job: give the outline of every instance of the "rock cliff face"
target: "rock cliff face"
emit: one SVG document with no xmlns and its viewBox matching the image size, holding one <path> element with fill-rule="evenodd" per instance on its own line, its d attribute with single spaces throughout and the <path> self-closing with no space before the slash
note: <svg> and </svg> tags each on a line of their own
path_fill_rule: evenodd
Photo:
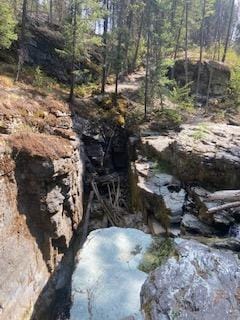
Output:
<svg viewBox="0 0 240 320">
<path fill-rule="evenodd" d="M 161 160 L 167 161 L 172 167 L 174 173 L 182 180 L 189 183 L 198 181 L 206 186 L 218 188 L 231 188 L 236 189 L 240 186 L 239 181 L 240 151 L 239 146 L 240 132 L 240 128 L 235 126 L 220 124 L 205 123 L 198 125 L 184 125 L 180 133 L 169 136 L 155 136 L 143 138 L 143 144 L 149 148 L 148 152 L 156 156 Z"/>
<path fill-rule="evenodd" d="M 230 78 L 230 69 L 225 64 L 214 61 L 204 61 L 202 64 L 200 81 L 199 86 L 199 95 L 206 98 L 209 89 L 209 97 L 220 98 L 226 95 L 228 89 Z M 177 82 L 180 86 L 185 86 L 185 64 L 183 60 L 178 60 L 175 65 L 174 74 L 175 78 Z M 188 61 L 188 70 L 189 82 L 192 82 L 191 88 L 193 93 L 197 92 L 196 91 L 196 87 L 198 71 L 198 64 L 193 61 Z"/>
<path fill-rule="evenodd" d="M 81 221 L 83 212 L 82 203 L 82 197 L 83 155 L 80 141 L 74 132 L 68 106 L 61 102 L 47 100 L 42 100 L 40 96 L 30 103 L 25 96 L 24 109 L 14 109 L 15 105 L 8 109 L 7 102 L 0 104 L 2 119 L 5 127 L 4 134 L 0 134 L 0 238 L 1 245 L 0 252 L 0 284 L 0 318 L 13 320 L 38 319 L 38 312 L 41 308 L 41 302 L 47 308 L 53 297 L 54 290 L 59 290 L 66 285 L 67 277 L 61 273 L 61 266 L 70 249 L 71 244 Z M 16 126 L 11 119 L 11 113 L 15 112 L 15 116 L 18 120 Z M 8 101 L 10 106 L 12 100 L 11 93 L 7 93 Z M 39 121 L 43 124 L 41 131 L 36 129 Z M 45 298 L 40 299 L 44 292 Z M 18 99 L 22 98 L 18 92 Z M 41 106 L 38 104 L 41 99 Z"/>
<path fill-rule="evenodd" d="M 49 27 L 47 22 L 43 22 L 32 20 L 29 17 L 27 26 L 28 30 L 28 36 L 26 44 L 27 53 L 27 57 L 26 62 L 30 65 L 35 67 L 39 66 L 49 75 L 65 83 L 70 81 L 71 67 L 64 57 L 64 55 L 60 52 L 64 50 L 65 41 L 62 35 L 59 31 L 57 27 Z M 98 54 L 97 50 L 91 54 L 91 59 L 82 62 L 78 62 L 80 68 L 86 69 L 93 77 L 97 77 L 100 72 L 98 65 L 101 59 L 100 55 Z M 77 77 L 76 81 L 82 82 L 83 79 L 78 79 Z"/>
</svg>

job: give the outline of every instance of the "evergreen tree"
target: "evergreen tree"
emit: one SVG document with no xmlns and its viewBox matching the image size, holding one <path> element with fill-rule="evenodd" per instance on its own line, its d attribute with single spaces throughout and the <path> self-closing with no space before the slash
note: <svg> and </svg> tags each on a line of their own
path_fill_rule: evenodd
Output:
<svg viewBox="0 0 240 320">
<path fill-rule="evenodd" d="M 17 39 L 17 34 L 15 33 L 16 21 L 14 17 L 14 13 L 13 10 L 9 4 L 2 0 L 0 2 L 0 48 L 8 48 L 10 47 L 12 42 Z"/>
<path fill-rule="evenodd" d="M 90 49 L 93 49 L 94 45 L 100 44 L 101 40 L 98 36 L 94 34 L 94 30 L 95 22 L 102 17 L 102 13 L 99 4 L 98 0 L 89 0 L 91 1 L 83 0 L 72 0 L 70 8 L 71 13 L 69 17 L 65 21 L 63 33 L 65 38 L 65 49 L 58 52 L 67 58 L 71 61 L 71 82 L 70 95 L 69 100 L 72 101 L 74 96 L 74 90 L 76 77 L 80 78 L 83 77 L 85 71 L 81 67 L 81 62 L 88 56 Z"/>
</svg>

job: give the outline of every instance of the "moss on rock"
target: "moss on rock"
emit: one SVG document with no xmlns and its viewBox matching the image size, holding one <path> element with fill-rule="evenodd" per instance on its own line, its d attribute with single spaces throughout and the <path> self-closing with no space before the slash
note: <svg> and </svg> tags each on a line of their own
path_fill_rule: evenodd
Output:
<svg viewBox="0 0 240 320">
<path fill-rule="evenodd" d="M 175 249 L 173 240 L 169 238 L 164 239 L 162 238 L 155 238 L 154 241 L 144 255 L 143 259 L 139 265 L 139 269 L 144 272 L 149 273 L 154 270 L 165 262 L 168 258 L 172 256 L 176 256 L 177 258 L 177 252 Z"/>
</svg>

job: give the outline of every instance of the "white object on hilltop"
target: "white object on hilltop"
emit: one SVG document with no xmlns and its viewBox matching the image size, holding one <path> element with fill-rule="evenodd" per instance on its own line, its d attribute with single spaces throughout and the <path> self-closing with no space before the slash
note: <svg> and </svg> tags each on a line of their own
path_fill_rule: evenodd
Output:
<svg viewBox="0 0 240 320">
<path fill-rule="evenodd" d="M 82 249 L 79 253 L 78 262 L 72 278 L 72 303 L 70 320 L 121 320 L 127 318 L 137 320 L 143 319 L 140 309 L 140 290 L 148 275 L 138 269 L 139 264 L 142 259 L 145 252 L 152 242 L 152 236 L 135 229 L 114 228 L 100 229 L 90 233 Z"/>
</svg>

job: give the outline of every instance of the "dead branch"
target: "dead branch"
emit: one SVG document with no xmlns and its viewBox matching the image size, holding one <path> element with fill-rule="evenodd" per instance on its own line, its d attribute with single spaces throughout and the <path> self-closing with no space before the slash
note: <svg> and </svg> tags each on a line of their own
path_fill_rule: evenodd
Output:
<svg viewBox="0 0 240 320">
<path fill-rule="evenodd" d="M 107 184 L 108 193 L 109 195 L 110 203 L 113 207 L 113 205 L 112 193 L 110 187 L 110 186 L 111 185 Z"/>
<path fill-rule="evenodd" d="M 237 202 L 233 202 L 221 205 L 216 207 L 211 207 L 213 208 L 208 209 L 207 213 L 212 214 L 219 211 L 233 208 L 240 207 L 240 201 L 235 201 Z"/>
<path fill-rule="evenodd" d="M 117 191 L 116 192 L 114 206 L 118 208 L 119 208 L 119 204 L 120 192 L 120 179 L 118 176 L 118 180 Z"/>
<path fill-rule="evenodd" d="M 82 236 L 80 244 L 80 247 L 82 247 L 87 237 L 88 231 L 89 221 L 90 219 L 90 215 L 92 204 L 94 197 L 94 191 L 91 191 L 90 193 L 87 207 L 85 217 L 83 228 Z"/>
<path fill-rule="evenodd" d="M 116 225 L 116 224 L 112 215 L 112 214 L 111 210 L 110 210 L 105 202 L 102 198 L 99 192 L 97 185 L 93 180 L 92 182 L 92 187 L 98 200 L 101 204 L 103 208 L 104 209 L 109 221 L 113 227 L 114 226 Z"/>
</svg>

